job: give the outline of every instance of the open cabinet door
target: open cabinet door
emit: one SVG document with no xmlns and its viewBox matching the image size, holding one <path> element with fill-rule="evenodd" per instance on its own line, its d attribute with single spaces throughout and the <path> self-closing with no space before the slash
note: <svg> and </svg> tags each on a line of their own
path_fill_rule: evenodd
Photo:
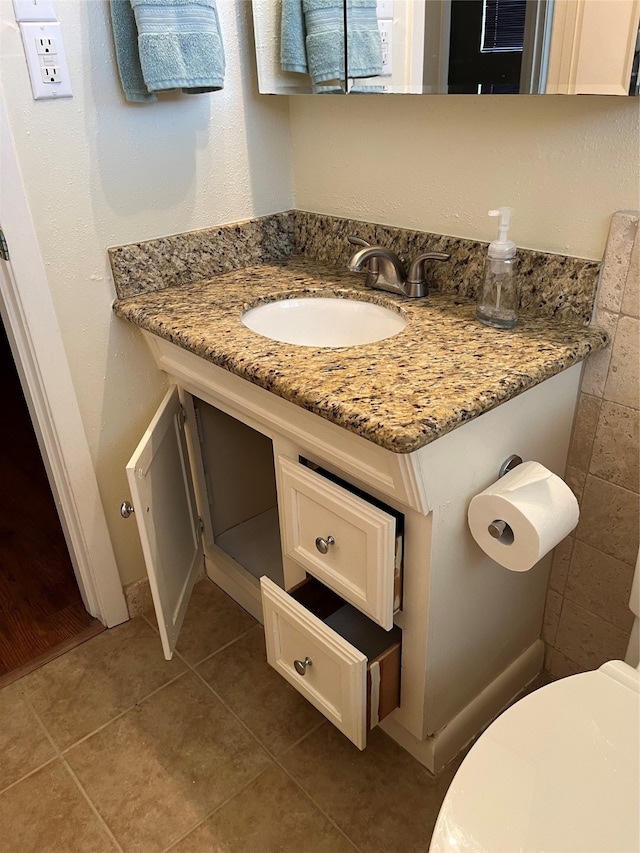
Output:
<svg viewBox="0 0 640 853">
<path fill-rule="evenodd" d="M 165 657 L 171 660 L 193 586 L 203 564 L 203 547 L 184 430 L 184 416 L 176 386 L 171 386 L 129 462 L 126 469 Z"/>
</svg>

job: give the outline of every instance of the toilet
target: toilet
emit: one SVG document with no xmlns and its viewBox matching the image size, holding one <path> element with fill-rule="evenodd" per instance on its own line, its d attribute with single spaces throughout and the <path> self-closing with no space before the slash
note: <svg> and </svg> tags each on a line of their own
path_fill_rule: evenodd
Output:
<svg viewBox="0 0 640 853">
<path fill-rule="evenodd" d="M 595 671 L 570 676 L 547 685 L 515 703 L 487 728 L 470 750 L 456 774 L 442 804 L 429 849 L 431 853 L 510 853 L 532 851 L 567 853 L 640 851 L 640 739 L 639 556 L 630 601 L 635 621 L 625 661 L 609 661 Z"/>
</svg>

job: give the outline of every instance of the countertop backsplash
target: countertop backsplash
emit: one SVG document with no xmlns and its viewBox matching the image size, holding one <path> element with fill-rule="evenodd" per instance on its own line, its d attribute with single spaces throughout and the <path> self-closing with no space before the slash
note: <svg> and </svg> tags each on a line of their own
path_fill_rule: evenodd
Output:
<svg viewBox="0 0 640 853">
<path fill-rule="evenodd" d="M 280 260 L 293 255 L 304 256 L 342 268 L 355 250 L 346 237 L 353 234 L 371 243 L 386 246 L 409 261 L 422 252 L 443 251 L 452 255 L 449 261 L 428 266 L 432 284 L 439 292 L 474 299 L 481 281 L 487 243 L 405 229 L 297 210 L 293 210 L 244 221 L 111 248 L 109 254 L 116 291 L 120 299 L 209 279 L 226 272 Z M 588 323 L 591 319 L 600 264 L 598 262 L 518 248 L 518 267 L 521 310 L 530 314 Z"/>
</svg>

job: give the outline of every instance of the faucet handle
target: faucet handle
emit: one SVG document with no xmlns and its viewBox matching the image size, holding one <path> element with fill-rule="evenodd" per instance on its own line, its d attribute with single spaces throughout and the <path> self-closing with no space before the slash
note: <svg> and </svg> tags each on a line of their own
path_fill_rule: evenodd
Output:
<svg viewBox="0 0 640 853">
<path fill-rule="evenodd" d="M 424 262 L 427 260 L 434 260 L 445 261 L 450 258 L 450 254 L 439 252 L 428 252 L 420 255 L 410 264 L 407 275 L 406 284 L 411 296 L 426 295 Z"/>
<path fill-rule="evenodd" d="M 347 235 L 347 239 L 352 245 L 361 247 L 365 248 L 366 247 L 370 247 L 371 244 L 365 240 L 355 235 Z"/>
</svg>

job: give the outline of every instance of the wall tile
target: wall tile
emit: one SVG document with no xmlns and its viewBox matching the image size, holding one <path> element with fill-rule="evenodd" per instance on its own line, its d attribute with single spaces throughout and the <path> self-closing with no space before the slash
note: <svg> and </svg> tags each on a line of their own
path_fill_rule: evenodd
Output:
<svg viewBox="0 0 640 853">
<path fill-rule="evenodd" d="M 604 394 L 605 399 L 638 409 L 640 405 L 640 372 L 639 368 L 640 354 L 639 349 L 640 321 L 636 318 L 621 316 L 618 321 Z"/>
<path fill-rule="evenodd" d="M 585 363 L 582 380 L 581 391 L 592 396 L 603 397 L 612 351 L 612 343 L 607 348 L 589 356 Z M 605 330 L 609 336 L 610 340 L 613 341 L 616 331 L 618 319 L 618 315 L 602 310 L 598 310 L 594 319 L 594 324 Z"/>
<path fill-rule="evenodd" d="M 560 617 L 563 600 L 563 596 L 549 588 L 547 595 L 542 632 L 542 639 L 549 644 L 554 644 Z"/>
<path fill-rule="evenodd" d="M 594 475 L 633 491 L 639 491 L 640 467 L 640 434 L 639 430 L 640 413 L 637 409 L 633 409 L 604 400 L 601 408 L 589 471 Z"/>
<path fill-rule="evenodd" d="M 630 565 L 635 565 L 639 541 L 638 525 L 640 515 L 638 494 L 590 475 L 588 475 L 581 508 L 581 516 L 576 532 L 576 538 Z"/>
<path fill-rule="evenodd" d="M 564 480 L 574 493 L 577 499 L 579 504 L 581 503 L 587 475 L 587 472 L 577 468 L 567 467 Z"/>
<path fill-rule="evenodd" d="M 622 313 L 635 317 L 640 317 L 640 233 L 638 233 L 635 240 L 630 263 L 621 307 Z"/>
<path fill-rule="evenodd" d="M 607 659 L 623 655 L 631 617 L 627 601 L 638 549 L 640 510 L 638 493 L 640 476 L 638 409 L 640 393 L 638 348 L 640 304 L 640 215 L 638 211 L 619 211 L 613 216 L 598 288 L 593 323 L 606 330 L 611 341 L 607 349 L 591 356 L 584 365 L 579 403 L 564 477 L 582 506 L 578 529 L 555 548 L 549 583 L 543 637 L 546 641 L 545 668 L 556 678 L 596 666 Z M 559 606 L 561 617 L 553 630 Z"/>
<path fill-rule="evenodd" d="M 565 598 L 556 636 L 556 647 L 569 659 L 585 669 L 595 669 L 608 660 L 624 658 L 628 641 L 628 633 Z"/>
<path fill-rule="evenodd" d="M 551 589 L 561 594 L 563 593 L 568 575 L 572 551 L 574 544 L 574 537 L 568 536 L 559 543 L 554 550 L 549 585 Z"/>
<path fill-rule="evenodd" d="M 574 547 L 570 570 L 565 591 L 565 598 L 583 607 L 590 612 L 612 623 L 626 633 L 630 632 L 633 621 L 633 615 L 628 605 L 633 575 L 634 567 L 604 553 L 581 541 L 577 540 Z"/>
<path fill-rule="evenodd" d="M 587 671 L 590 667 L 581 666 L 574 661 L 569 659 L 561 652 L 554 648 L 550 648 L 547 662 L 545 666 L 548 672 L 556 679 L 567 677 L 582 672 Z"/>
<path fill-rule="evenodd" d="M 638 220 L 636 216 L 621 212 L 612 218 L 598 289 L 597 300 L 598 305 L 602 308 L 616 313 L 620 312 L 633 244 L 636 236 Z"/>
<path fill-rule="evenodd" d="M 602 399 L 581 393 L 579 397 L 570 446 L 567 465 L 588 472 L 594 439 L 598 422 Z"/>
</svg>

